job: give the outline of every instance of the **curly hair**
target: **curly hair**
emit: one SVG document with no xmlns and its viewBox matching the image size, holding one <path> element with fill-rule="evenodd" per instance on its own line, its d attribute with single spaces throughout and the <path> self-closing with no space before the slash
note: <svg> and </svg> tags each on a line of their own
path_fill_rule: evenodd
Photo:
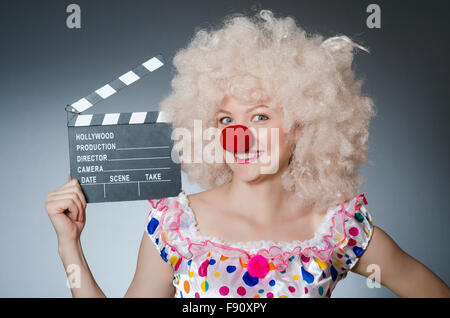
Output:
<svg viewBox="0 0 450 318">
<path fill-rule="evenodd" d="M 356 80 L 351 67 L 354 47 L 368 51 L 345 36 L 338 36 L 324 40 L 321 34 L 308 35 L 291 17 L 275 18 L 271 11 L 262 10 L 252 17 L 237 13 L 226 16 L 223 27 L 216 30 L 199 29 L 186 47 L 178 50 L 174 56 L 173 63 L 177 71 L 171 83 L 173 91 L 160 103 L 160 110 L 164 112 L 173 128 L 186 128 L 193 134 L 194 120 L 201 120 L 203 128 L 216 127 L 215 116 L 218 107 L 227 93 L 243 102 L 251 103 L 271 99 L 270 107 L 280 104 L 283 115 L 283 131 L 288 132 L 295 128 L 301 129 L 301 137 L 297 140 L 288 168 L 282 175 L 283 188 L 293 191 L 305 201 L 321 207 L 338 204 L 353 197 L 365 180 L 359 172 L 360 163 L 368 162 L 367 156 L 370 118 L 375 114 L 374 104 L 371 98 L 361 95 L 362 80 Z M 190 181 L 195 182 L 206 189 L 231 182 L 232 170 L 224 163 L 180 163 Z M 198 141 L 204 145 L 209 141 Z"/>
</svg>

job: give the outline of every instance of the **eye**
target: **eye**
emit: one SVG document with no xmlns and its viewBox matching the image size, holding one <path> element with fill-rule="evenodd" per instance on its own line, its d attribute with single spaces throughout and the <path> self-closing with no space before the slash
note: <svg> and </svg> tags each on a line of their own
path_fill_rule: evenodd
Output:
<svg viewBox="0 0 450 318">
<path fill-rule="evenodd" d="M 223 124 L 227 124 L 231 122 L 232 121 L 231 117 L 223 117 L 219 119 L 219 122 Z M 229 121 L 224 121 L 224 119 L 229 119 Z"/>
<path fill-rule="evenodd" d="M 262 121 L 261 120 L 263 121 L 269 119 L 266 115 L 260 114 L 256 115 L 255 114 L 254 118 L 258 118 L 257 122 L 258 121 Z"/>
</svg>

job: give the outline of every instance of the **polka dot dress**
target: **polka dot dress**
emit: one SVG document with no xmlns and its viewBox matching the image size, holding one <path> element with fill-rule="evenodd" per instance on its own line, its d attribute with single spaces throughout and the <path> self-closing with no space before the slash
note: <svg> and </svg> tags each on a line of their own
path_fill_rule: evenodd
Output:
<svg viewBox="0 0 450 318">
<path fill-rule="evenodd" d="M 364 252 L 373 234 L 373 225 L 371 216 L 365 207 L 368 203 L 363 193 L 344 203 L 329 209 L 326 213 L 325 218 L 312 239 L 305 241 L 277 242 L 271 241 L 226 242 L 218 238 L 203 235 L 198 230 L 194 214 L 189 205 L 186 193 L 182 190 L 178 196 L 149 201 L 151 205 L 146 231 L 163 260 L 171 264 L 174 273 L 173 284 L 176 289 L 175 298 L 190 297 L 226 297 L 277 298 L 300 297 L 330 297 L 338 281 L 346 277 L 347 273 L 353 267 Z"/>
</svg>

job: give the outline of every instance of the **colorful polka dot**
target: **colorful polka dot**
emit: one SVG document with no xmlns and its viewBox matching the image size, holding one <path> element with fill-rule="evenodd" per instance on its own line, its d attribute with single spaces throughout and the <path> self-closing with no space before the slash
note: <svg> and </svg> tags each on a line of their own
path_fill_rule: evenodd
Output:
<svg viewBox="0 0 450 318">
<path fill-rule="evenodd" d="M 207 268 L 209 264 L 209 260 L 205 260 L 200 266 L 198 272 L 199 276 L 203 277 L 207 276 Z"/>
<path fill-rule="evenodd" d="M 336 281 L 337 276 L 337 272 L 334 266 L 332 264 L 331 266 L 331 276 L 333 281 Z"/>
<path fill-rule="evenodd" d="M 251 276 L 248 272 L 245 272 L 242 278 L 243 280 L 246 284 L 247 285 L 251 287 L 256 285 L 258 283 L 259 279 L 256 277 Z"/>
<path fill-rule="evenodd" d="M 272 279 L 269 283 L 270 286 L 274 286 L 275 284 L 275 280 Z"/>
<path fill-rule="evenodd" d="M 364 251 L 365 250 L 357 246 L 354 246 L 353 249 L 353 251 L 358 258 L 361 256 Z"/>
<path fill-rule="evenodd" d="M 176 256 L 172 256 L 170 259 L 170 263 L 173 265 L 175 265 L 178 260 L 178 257 Z"/>
<path fill-rule="evenodd" d="M 355 227 L 353 227 L 349 229 L 349 234 L 353 236 L 357 236 L 359 232 L 359 230 Z"/>
<path fill-rule="evenodd" d="M 301 261 L 305 263 L 308 263 L 310 261 L 310 257 L 307 257 L 302 254 L 301 257 Z"/>
<path fill-rule="evenodd" d="M 299 278 L 299 276 L 297 274 L 293 276 L 294 281 L 295 280 L 298 280 Z"/>
<path fill-rule="evenodd" d="M 267 298 L 273 298 L 274 297 L 273 293 L 269 292 L 268 294 L 267 292 Z"/>
<path fill-rule="evenodd" d="M 364 218 L 362 214 L 358 212 L 356 212 L 354 216 L 354 217 L 358 222 L 362 223 L 364 220 Z"/>
<path fill-rule="evenodd" d="M 159 224 L 159 222 L 156 218 L 152 218 L 148 224 L 147 229 L 147 230 L 149 234 L 154 234 L 155 231 Z"/>
<path fill-rule="evenodd" d="M 339 261 L 340 260 L 335 259 L 333 259 L 333 264 L 334 262 L 335 266 L 340 267 L 344 265 Z"/>
<path fill-rule="evenodd" d="M 288 296 L 286 295 L 280 295 L 279 298 L 288 298 Z"/>
<path fill-rule="evenodd" d="M 198 292 L 195 293 L 195 298 L 200 298 L 200 296 Z"/>
<path fill-rule="evenodd" d="M 189 273 L 189 277 L 192 278 L 194 276 L 194 272 L 190 271 Z"/>
<path fill-rule="evenodd" d="M 323 294 L 323 287 L 321 286 L 319 286 L 318 291 L 319 295 L 322 296 Z"/>
<path fill-rule="evenodd" d="M 351 237 L 348 242 L 348 246 L 352 246 L 356 245 L 357 242 L 353 239 Z"/>
<path fill-rule="evenodd" d="M 223 255 L 222 255 L 220 259 L 222 261 L 224 261 L 228 259 L 228 257 L 227 257 Z"/>
<path fill-rule="evenodd" d="M 209 265 L 213 265 L 217 262 L 213 259 L 210 259 L 209 261 Z"/>
<path fill-rule="evenodd" d="M 301 268 L 303 280 L 307 282 L 308 283 L 312 283 L 314 280 L 314 276 L 312 274 L 305 270 L 303 266 Z"/>
<path fill-rule="evenodd" d="M 327 264 L 319 259 L 317 257 L 315 260 L 317 264 L 318 264 L 321 269 L 325 269 L 327 268 Z"/>
<path fill-rule="evenodd" d="M 218 272 L 214 273 L 215 278 L 216 277 L 218 277 L 222 274 L 219 272 Z"/>
<path fill-rule="evenodd" d="M 260 298 L 260 295 L 257 294 L 253 297 L 256 298 Z"/>
<path fill-rule="evenodd" d="M 184 289 L 187 294 L 189 293 L 190 289 L 190 285 L 188 281 L 186 279 L 184 282 Z"/>
<path fill-rule="evenodd" d="M 219 290 L 220 295 L 224 296 L 228 295 L 229 291 L 229 288 L 226 286 L 222 286 Z"/>
<path fill-rule="evenodd" d="M 168 262 L 167 255 L 166 250 L 165 252 L 165 247 L 161 250 L 160 255 L 165 262 Z"/>
<path fill-rule="evenodd" d="M 230 265 L 226 267 L 226 271 L 229 273 L 233 273 L 236 269 L 236 268 L 237 267 Z"/>
<path fill-rule="evenodd" d="M 288 288 L 291 293 L 294 293 L 296 289 L 294 288 L 296 287 L 290 286 Z"/>
<path fill-rule="evenodd" d="M 201 284 L 201 289 L 204 293 L 205 292 L 209 289 L 209 284 L 205 279 Z"/>
<path fill-rule="evenodd" d="M 309 292 L 307 287 L 304 288 L 304 293 L 307 294 L 309 293 L 307 292 Z"/>
<path fill-rule="evenodd" d="M 238 295 L 243 296 L 247 293 L 246 292 L 245 288 L 241 286 L 241 288 L 240 286 L 237 290 Z"/>
<path fill-rule="evenodd" d="M 187 262 L 188 266 L 191 266 L 192 260 L 190 260 Z"/>
<path fill-rule="evenodd" d="M 260 289 L 259 291 L 258 289 L 258 293 L 264 293 L 264 289 Z"/>
</svg>

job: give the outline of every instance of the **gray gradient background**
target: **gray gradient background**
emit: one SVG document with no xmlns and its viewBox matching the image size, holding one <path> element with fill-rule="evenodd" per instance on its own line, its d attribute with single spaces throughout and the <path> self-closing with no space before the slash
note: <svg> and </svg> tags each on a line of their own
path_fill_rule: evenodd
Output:
<svg viewBox="0 0 450 318">
<path fill-rule="evenodd" d="M 169 63 L 160 70 L 91 109 L 88 113 L 143 111 L 157 110 L 159 102 L 170 93 L 170 81 L 174 73 L 171 62 L 176 50 L 186 45 L 196 28 L 220 23 L 226 14 L 234 12 L 250 13 L 252 7 L 271 9 L 277 14 L 293 16 L 308 32 L 319 32 L 326 36 L 345 34 L 371 49 L 371 55 L 361 52 L 356 55 L 354 66 L 358 77 L 365 79 L 364 92 L 374 99 L 379 113 L 371 125 L 369 163 L 361 168 L 367 182 L 361 190 L 366 194 L 374 222 L 388 233 L 408 253 L 423 263 L 448 283 L 450 279 L 448 243 L 449 239 L 448 182 L 449 117 L 448 102 L 448 9 L 445 1 L 432 1 L 433 5 L 400 1 L 376 1 L 382 8 L 382 30 L 368 29 L 365 25 L 367 1 L 191 1 L 23 1 L 0 1 L 0 142 L 1 146 L 0 185 L 1 206 L 0 231 L 0 297 L 70 297 L 63 266 L 58 256 L 56 236 L 44 207 L 45 196 L 66 181 L 69 171 L 69 163 L 65 105 L 75 101 L 158 53 L 162 53 Z M 149 209 L 148 201 L 90 204 L 87 209 L 87 224 L 82 235 L 83 249 L 91 270 L 98 284 L 108 297 L 123 297 L 130 283 L 135 270 L 138 249 Z M 350 273 L 335 289 L 332 297 L 396 297 L 386 287 L 367 289 L 365 277 Z M 82 29 L 74 30 L 66 28 L 66 6 L 74 2 L 82 7 Z M 189 193 L 201 191 L 199 187 L 189 183 L 183 172 L 183 188 Z"/>
</svg>

